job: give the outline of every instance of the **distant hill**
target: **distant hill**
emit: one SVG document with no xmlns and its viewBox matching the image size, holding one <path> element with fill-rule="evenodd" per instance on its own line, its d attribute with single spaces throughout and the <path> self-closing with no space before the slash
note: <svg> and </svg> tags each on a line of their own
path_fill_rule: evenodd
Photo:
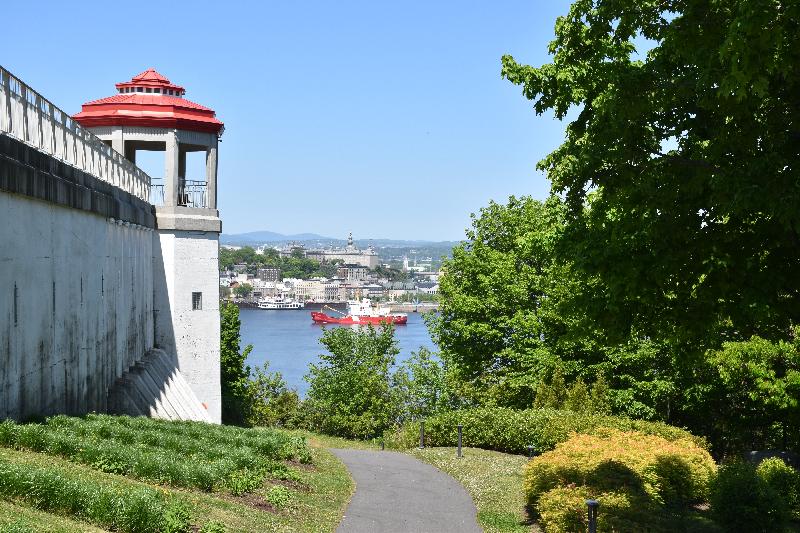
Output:
<svg viewBox="0 0 800 533">
<path fill-rule="evenodd" d="M 272 242 L 301 241 L 335 240 L 334 239 L 316 234 L 310 233 L 304 233 L 287 235 L 269 231 L 256 231 L 238 234 L 221 234 L 220 241 L 224 244 L 246 244 L 250 243 L 257 244 Z"/>
<path fill-rule="evenodd" d="M 221 234 L 220 239 L 221 244 L 238 245 L 253 245 L 271 243 L 303 242 L 308 245 L 323 246 L 341 246 L 347 242 L 343 239 L 337 239 L 310 233 L 304 233 L 287 235 L 269 231 L 257 231 L 237 234 Z M 365 248 L 370 245 L 377 247 L 401 248 L 410 247 L 426 247 L 431 246 L 452 248 L 457 242 L 451 241 L 408 240 L 387 239 L 356 239 L 355 244 L 361 248 Z"/>
</svg>

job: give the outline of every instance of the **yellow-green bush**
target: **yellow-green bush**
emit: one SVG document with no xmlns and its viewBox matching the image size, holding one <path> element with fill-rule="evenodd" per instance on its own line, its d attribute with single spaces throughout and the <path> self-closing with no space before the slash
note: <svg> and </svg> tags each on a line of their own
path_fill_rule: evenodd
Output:
<svg viewBox="0 0 800 533">
<path fill-rule="evenodd" d="M 763 460 L 758 466 L 756 470 L 756 475 L 777 493 L 785 502 L 789 512 L 794 520 L 800 520 L 800 472 L 789 466 L 780 458 L 774 457 Z"/>
<path fill-rule="evenodd" d="M 585 499 L 594 498 L 600 502 L 602 511 L 599 515 L 601 530 L 627 531 L 649 529 L 656 531 L 670 528 L 661 524 L 665 508 L 678 513 L 689 503 L 707 499 L 709 484 L 717 468 L 709 453 L 690 439 L 668 440 L 659 436 L 613 429 L 596 429 L 594 435 L 573 434 L 567 441 L 557 445 L 555 449 L 531 460 L 525 468 L 525 490 L 529 503 L 547 532 L 585 531 L 586 510 Z"/>
<path fill-rule="evenodd" d="M 537 506 L 540 526 L 548 533 L 583 533 L 588 530 L 586 499 L 595 499 L 599 502 L 598 531 L 630 532 L 646 530 L 651 533 L 675 531 L 675 525 L 656 505 L 637 494 L 624 490 L 602 492 L 598 493 L 586 486 L 568 486 L 556 488 L 546 492 L 540 498 Z"/>
</svg>

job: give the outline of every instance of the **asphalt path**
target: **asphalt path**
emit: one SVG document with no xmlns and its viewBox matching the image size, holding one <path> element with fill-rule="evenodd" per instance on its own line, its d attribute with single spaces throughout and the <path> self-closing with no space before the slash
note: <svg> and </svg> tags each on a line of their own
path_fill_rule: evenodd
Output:
<svg viewBox="0 0 800 533">
<path fill-rule="evenodd" d="M 341 449 L 330 450 L 344 462 L 356 482 L 356 490 L 336 533 L 478 533 L 482 531 L 476 521 L 476 509 L 471 498 L 462 486 L 451 477 L 437 469 L 410 456 L 396 452 Z"/>
</svg>

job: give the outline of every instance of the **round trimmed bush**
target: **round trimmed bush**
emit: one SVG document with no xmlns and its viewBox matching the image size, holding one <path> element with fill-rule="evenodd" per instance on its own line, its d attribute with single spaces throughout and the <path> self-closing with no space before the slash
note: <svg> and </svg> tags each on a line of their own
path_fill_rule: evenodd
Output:
<svg viewBox="0 0 800 533">
<path fill-rule="evenodd" d="M 602 520 L 609 530 L 666 530 L 670 527 L 663 524 L 668 511 L 680 515 L 690 503 L 704 501 L 708 494 L 709 484 L 715 474 L 716 466 L 709 453 L 691 439 L 668 440 L 659 436 L 613 429 L 597 429 L 593 435 L 575 434 L 552 450 L 532 459 L 525 467 L 524 487 L 530 507 L 539 517 L 546 531 L 577 531 L 585 528 L 586 512 L 585 499 L 597 498 L 602 508 Z"/>
</svg>

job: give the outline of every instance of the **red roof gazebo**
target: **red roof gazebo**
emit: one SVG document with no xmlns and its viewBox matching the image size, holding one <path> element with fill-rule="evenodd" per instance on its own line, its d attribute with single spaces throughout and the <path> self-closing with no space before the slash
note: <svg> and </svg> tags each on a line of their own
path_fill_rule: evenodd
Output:
<svg viewBox="0 0 800 533">
<path fill-rule="evenodd" d="M 82 104 L 82 110 L 72 117 L 135 164 L 137 150 L 166 152 L 165 173 L 162 181 L 160 176 L 153 176 L 150 201 L 155 205 L 216 209 L 217 146 L 224 127 L 212 109 L 184 98 L 185 88 L 175 84 L 151 67 L 129 81 L 116 84 L 117 94 Z M 186 156 L 187 152 L 206 152 L 206 176 L 202 179 L 198 176 L 186 176 Z"/>
<path fill-rule="evenodd" d="M 82 111 L 72 117 L 83 126 L 89 128 L 108 126 L 132 126 L 176 129 L 221 134 L 224 128 L 223 123 L 217 119 L 213 110 L 184 98 L 185 89 L 172 83 L 164 76 L 151 68 L 127 81 L 116 84 L 118 94 L 83 104 Z"/>
</svg>

